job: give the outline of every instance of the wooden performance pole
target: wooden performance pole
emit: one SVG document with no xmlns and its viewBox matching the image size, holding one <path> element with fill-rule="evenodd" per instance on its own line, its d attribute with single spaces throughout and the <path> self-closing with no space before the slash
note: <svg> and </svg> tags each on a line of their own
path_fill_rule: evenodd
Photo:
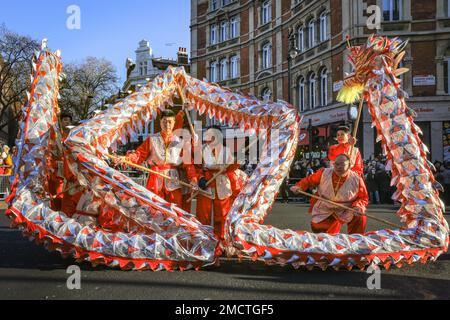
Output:
<svg viewBox="0 0 450 320">
<path fill-rule="evenodd" d="M 359 124 L 361 119 L 362 111 L 363 113 L 364 97 L 364 92 L 360 100 L 358 111 L 358 115 L 354 125 L 352 136 L 355 140 L 356 142 L 356 137 L 358 132 Z M 351 147 L 350 151 L 351 165 L 353 165 L 356 160 L 353 154 L 354 148 L 354 144 L 352 144 Z"/>
<path fill-rule="evenodd" d="M 166 179 L 177 182 L 181 185 L 182 185 L 191 189 L 193 189 L 193 186 L 189 184 L 169 176 L 161 173 L 133 163 L 125 160 L 123 163 L 127 164 L 127 165 L 146 172 L 154 174 Z M 210 196 L 210 194 L 202 190 L 197 190 L 201 193 L 207 196 Z M 110 155 L 105 155 L 108 157 L 112 159 L 116 159 L 117 157 Z"/>
<path fill-rule="evenodd" d="M 324 198 L 308 193 L 301 190 L 297 189 L 297 192 L 306 196 L 317 199 L 318 200 L 323 201 L 330 204 L 344 209 L 349 210 L 359 215 L 363 215 L 357 210 L 346 206 Z M 369 218 L 393 227 L 404 230 L 404 227 L 402 227 L 396 224 L 386 220 L 367 214 L 363 214 Z"/>
<path fill-rule="evenodd" d="M 185 103 L 186 105 L 186 100 L 184 95 L 179 84 L 177 84 L 177 90 L 182 101 L 183 107 L 184 112 L 185 112 L 191 133 L 192 137 L 196 136 L 195 135 L 195 132 L 190 115 L 186 108 L 184 108 Z"/>
<path fill-rule="evenodd" d="M 206 186 L 208 186 L 220 175 L 224 173 L 227 169 L 227 167 L 225 167 L 215 174 L 214 175 L 208 182 L 207 180 Z M 259 140 L 257 139 L 256 139 L 245 148 L 244 153 L 245 153 Z M 197 196 L 198 192 L 194 192 L 189 199 L 188 202 L 191 201 Z"/>
</svg>

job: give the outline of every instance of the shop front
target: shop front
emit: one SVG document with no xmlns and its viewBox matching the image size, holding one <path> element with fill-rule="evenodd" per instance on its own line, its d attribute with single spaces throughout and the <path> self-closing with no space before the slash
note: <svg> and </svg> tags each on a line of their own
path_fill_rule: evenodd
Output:
<svg viewBox="0 0 450 320">
<path fill-rule="evenodd" d="M 450 161 L 450 102 L 447 97 L 431 96 L 433 97 L 416 97 L 412 98 L 407 102 L 408 106 L 414 110 L 417 114 L 415 122 L 422 131 L 421 139 L 427 146 L 430 152 L 428 157 L 432 162 L 439 161 Z M 364 146 L 363 159 L 369 159 L 381 155 L 381 143 L 376 141 L 376 129 L 371 127 L 371 117 L 366 109 L 363 116 L 364 122 L 364 126 L 363 130 L 364 134 Z"/>
<path fill-rule="evenodd" d="M 301 127 L 298 156 L 301 158 L 308 160 L 313 159 L 325 159 L 327 156 L 329 146 L 338 143 L 335 139 L 337 128 L 341 125 L 351 125 L 351 122 L 348 117 L 348 106 L 342 106 L 331 109 L 327 109 L 323 108 L 311 111 L 304 115 Z"/>
</svg>

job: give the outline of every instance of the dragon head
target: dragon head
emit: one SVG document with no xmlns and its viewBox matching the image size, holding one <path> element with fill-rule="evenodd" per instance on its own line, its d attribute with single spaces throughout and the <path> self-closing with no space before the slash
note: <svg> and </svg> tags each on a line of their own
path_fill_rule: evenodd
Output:
<svg viewBox="0 0 450 320">
<path fill-rule="evenodd" d="M 390 39 L 382 36 L 372 35 L 363 46 L 351 46 L 349 42 L 349 38 L 347 38 L 349 53 L 349 61 L 353 69 L 352 73 L 345 76 L 344 80 L 344 84 L 337 97 L 338 101 L 348 104 L 353 103 L 360 99 L 370 78 L 377 76 L 377 70 L 384 70 L 385 74 L 391 76 L 394 84 L 398 85 L 401 83 L 397 76 L 409 71 L 407 68 L 398 68 L 401 61 L 405 54 L 404 50 L 409 41 L 403 41 L 398 38 L 394 38 Z"/>
</svg>

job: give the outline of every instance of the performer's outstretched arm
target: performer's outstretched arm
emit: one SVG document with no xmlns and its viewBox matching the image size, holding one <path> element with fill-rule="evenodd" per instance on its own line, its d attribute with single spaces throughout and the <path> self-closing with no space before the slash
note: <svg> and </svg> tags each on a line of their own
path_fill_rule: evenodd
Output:
<svg viewBox="0 0 450 320">
<path fill-rule="evenodd" d="M 148 137 L 136 150 L 136 151 L 128 153 L 125 158 L 127 159 L 125 160 L 132 162 L 136 164 L 140 164 L 147 160 L 150 155 L 151 149 L 150 137 L 149 139 Z"/>
<path fill-rule="evenodd" d="M 363 172 L 364 168 L 363 162 L 360 151 L 358 149 L 356 153 L 355 163 L 352 169 L 352 171 L 356 172 L 357 173 L 361 176 L 363 176 Z"/>
<path fill-rule="evenodd" d="M 294 187 L 291 188 L 292 191 L 295 192 L 296 188 L 302 189 L 300 190 L 303 191 L 317 187 L 320 183 L 321 178 L 325 168 L 321 168 L 321 169 L 305 178 L 301 179 L 300 181 L 296 183 Z"/>
</svg>

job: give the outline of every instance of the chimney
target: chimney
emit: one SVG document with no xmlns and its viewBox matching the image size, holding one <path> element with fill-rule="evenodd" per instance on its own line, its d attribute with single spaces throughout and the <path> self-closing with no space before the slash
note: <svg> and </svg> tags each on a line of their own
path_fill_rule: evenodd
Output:
<svg viewBox="0 0 450 320">
<path fill-rule="evenodd" d="M 177 58 L 178 65 L 179 64 L 186 65 L 190 62 L 188 60 L 188 56 L 187 49 L 186 48 L 180 47 L 178 51 Z"/>
</svg>

